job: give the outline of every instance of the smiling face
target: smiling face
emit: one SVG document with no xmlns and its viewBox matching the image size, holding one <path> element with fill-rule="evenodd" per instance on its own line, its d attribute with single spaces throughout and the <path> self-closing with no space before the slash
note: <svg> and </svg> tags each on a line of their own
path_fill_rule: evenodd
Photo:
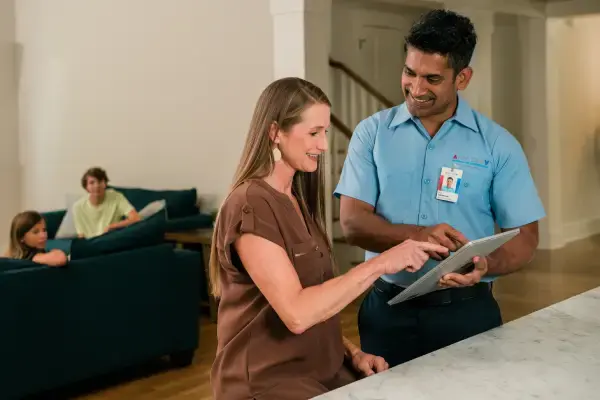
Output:
<svg viewBox="0 0 600 400">
<path fill-rule="evenodd" d="M 44 249 L 46 245 L 47 239 L 47 235 L 46 224 L 43 219 L 35 225 L 28 231 L 25 234 L 22 239 L 22 243 L 31 248 L 40 249 Z"/>
<path fill-rule="evenodd" d="M 300 122 L 292 126 L 288 132 L 278 131 L 274 139 L 282 155 L 282 162 L 286 163 L 296 171 L 313 172 L 317 170 L 319 161 L 323 156 L 328 147 L 327 129 L 330 127 L 330 107 L 326 104 L 313 104 L 303 111 Z"/>
<path fill-rule="evenodd" d="M 97 179 L 98 178 L 91 176 L 87 176 L 86 189 L 90 195 L 96 198 L 103 198 L 106 190 L 107 185 L 106 181 Z"/>
<path fill-rule="evenodd" d="M 408 46 L 402 80 L 402 85 L 408 109 L 412 116 L 423 118 L 446 115 L 450 117 L 456 107 L 458 90 L 464 90 L 468 84 L 473 71 L 468 67 L 462 70 L 454 77 L 454 70 L 449 66 L 447 57 L 439 54 L 423 52 L 413 47 Z"/>
</svg>

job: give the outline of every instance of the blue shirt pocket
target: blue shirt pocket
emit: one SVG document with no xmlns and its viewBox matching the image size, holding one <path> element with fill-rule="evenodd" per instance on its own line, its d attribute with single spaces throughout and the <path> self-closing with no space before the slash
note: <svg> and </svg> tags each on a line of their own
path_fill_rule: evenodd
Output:
<svg viewBox="0 0 600 400">
<path fill-rule="evenodd" d="M 491 192 L 492 174 L 491 169 L 475 167 L 464 167 L 459 190 L 459 198 L 458 203 L 460 203 L 462 207 L 467 207 L 472 208 L 478 211 L 487 213 L 491 212 Z"/>
</svg>

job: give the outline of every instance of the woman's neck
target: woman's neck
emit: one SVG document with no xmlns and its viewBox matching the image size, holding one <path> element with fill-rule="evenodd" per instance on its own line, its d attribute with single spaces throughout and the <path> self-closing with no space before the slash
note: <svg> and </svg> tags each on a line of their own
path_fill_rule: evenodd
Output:
<svg viewBox="0 0 600 400">
<path fill-rule="evenodd" d="M 271 174 L 263 179 L 274 188 L 279 191 L 291 197 L 292 195 L 292 191 L 293 179 L 296 171 L 288 165 L 281 161 L 275 162 L 275 166 Z"/>
</svg>

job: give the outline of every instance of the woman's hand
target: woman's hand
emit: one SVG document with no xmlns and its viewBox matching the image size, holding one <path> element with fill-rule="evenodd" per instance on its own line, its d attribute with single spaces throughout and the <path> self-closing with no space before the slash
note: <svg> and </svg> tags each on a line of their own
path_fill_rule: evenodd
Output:
<svg viewBox="0 0 600 400">
<path fill-rule="evenodd" d="M 437 253 L 447 256 L 449 252 L 448 248 L 434 243 L 416 241 L 409 239 L 391 248 L 380 255 L 383 259 L 385 267 L 385 274 L 394 274 L 405 269 L 410 272 L 414 272 L 419 270 L 429 258 L 429 253 Z"/>
<path fill-rule="evenodd" d="M 389 369 L 389 364 L 381 357 L 370 354 L 365 353 L 361 351 L 357 351 L 352 358 L 352 364 L 355 370 L 365 376 L 369 376 L 382 371 Z"/>
</svg>

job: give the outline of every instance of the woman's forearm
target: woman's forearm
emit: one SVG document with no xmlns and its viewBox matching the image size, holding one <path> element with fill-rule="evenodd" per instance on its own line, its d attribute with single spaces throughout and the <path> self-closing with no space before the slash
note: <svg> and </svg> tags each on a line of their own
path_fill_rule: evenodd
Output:
<svg viewBox="0 0 600 400">
<path fill-rule="evenodd" d="M 345 274 L 330 280 L 320 285 L 309 287 L 301 290 L 291 306 L 295 310 L 294 332 L 300 333 L 317 324 L 330 318 L 338 313 L 372 285 L 375 280 L 384 273 L 384 268 L 376 257 L 355 267 Z"/>
</svg>

